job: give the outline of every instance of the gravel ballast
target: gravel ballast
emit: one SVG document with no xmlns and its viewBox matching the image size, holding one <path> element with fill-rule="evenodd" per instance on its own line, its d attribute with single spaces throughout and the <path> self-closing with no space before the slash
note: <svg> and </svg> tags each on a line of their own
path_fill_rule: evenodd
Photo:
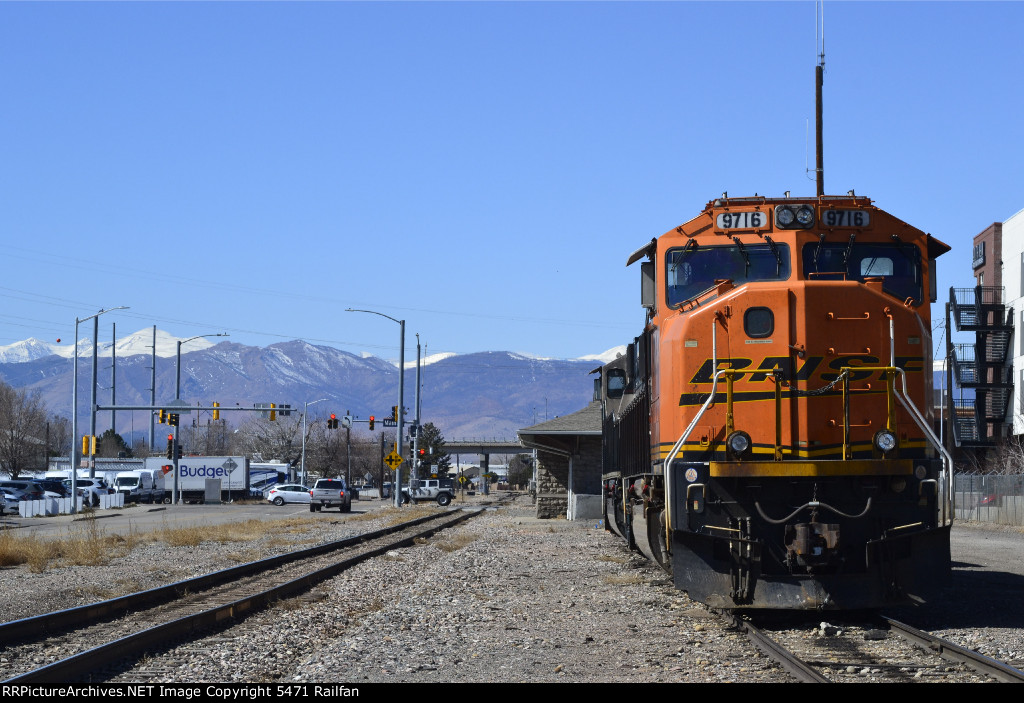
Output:
<svg viewBox="0 0 1024 703">
<path fill-rule="evenodd" d="M 596 521 L 537 520 L 527 496 L 505 507 L 484 510 L 481 514 L 422 543 L 357 566 L 299 598 L 283 602 L 211 637 L 146 658 L 157 682 L 346 682 L 783 682 L 792 680 L 739 634 L 672 586 L 668 575 L 627 551 Z M 0 619 L 5 621 L 94 601 L 224 568 L 226 560 L 250 560 L 289 550 L 289 545 L 331 540 L 380 527 L 391 508 L 378 507 L 358 520 L 326 515 L 312 516 L 310 531 L 293 531 L 248 543 L 205 542 L 195 547 L 173 547 L 150 541 L 103 566 L 57 567 L 36 575 L 23 566 L 0 569 L 0 586 L 8 596 L 0 602 Z M 991 656 L 1013 662 L 1024 652 L 1023 609 L 1014 602 L 1023 578 L 1020 531 L 957 523 L 953 532 L 954 580 L 941 600 L 895 615 Z M 131 682 L 135 673 L 114 680 Z"/>
</svg>

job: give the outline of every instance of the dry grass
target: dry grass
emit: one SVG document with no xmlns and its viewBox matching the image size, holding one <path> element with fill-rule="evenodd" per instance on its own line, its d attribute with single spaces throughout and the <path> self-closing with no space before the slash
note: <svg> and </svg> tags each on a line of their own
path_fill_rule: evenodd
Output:
<svg viewBox="0 0 1024 703">
<path fill-rule="evenodd" d="M 108 536 L 100 529 L 95 519 L 87 519 L 81 526 L 69 531 L 67 535 L 58 539 L 47 540 L 31 535 L 16 535 L 8 531 L 0 532 L 0 566 L 26 565 L 33 573 L 42 573 L 52 566 L 82 565 L 87 566 L 105 565 L 112 559 L 129 553 L 142 539 L 136 531 L 130 531 L 128 536 L 114 535 Z"/>
<path fill-rule="evenodd" d="M 417 506 L 408 505 L 401 508 L 390 507 L 382 510 L 374 511 L 373 516 L 384 518 L 386 526 L 391 526 L 415 519 L 435 514 L 439 508 L 435 507 Z"/>
<path fill-rule="evenodd" d="M 479 535 L 474 533 L 457 533 L 449 535 L 442 534 L 442 539 L 435 541 L 434 546 L 443 551 L 448 553 L 456 551 L 474 542 L 479 539 Z"/>
<path fill-rule="evenodd" d="M 283 531 L 300 532 L 311 527 L 311 520 L 307 518 L 292 518 L 285 520 L 266 521 L 257 519 L 216 525 L 198 525 L 179 527 L 164 527 L 152 533 L 155 539 L 177 547 L 197 546 L 204 541 L 224 543 L 253 541 L 270 534 L 278 534 Z"/>
</svg>

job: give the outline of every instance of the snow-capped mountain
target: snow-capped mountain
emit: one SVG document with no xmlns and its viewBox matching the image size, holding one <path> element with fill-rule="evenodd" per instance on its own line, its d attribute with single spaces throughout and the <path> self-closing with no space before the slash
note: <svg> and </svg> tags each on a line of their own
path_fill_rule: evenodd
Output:
<svg viewBox="0 0 1024 703">
<path fill-rule="evenodd" d="M 252 408 L 254 403 L 273 402 L 299 408 L 311 400 L 327 398 L 314 408 L 320 414 L 349 412 L 365 420 L 369 415 L 386 416 L 397 400 L 398 363 L 297 340 L 257 348 L 209 337 L 192 340 L 181 349 L 181 398 L 187 402 Z M 508 352 L 429 355 L 421 367 L 423 421 L 434 422 L 447 438 L 513 438 L 518 429 L 581 409 L 593 398 L 593 367 L 625 350 L 620 348 L 575 360 L 544 359 Z M 38 391 L 51 412 L 70 415 L 72 346 L 27 340 L 0 348 L 0 378 L 11 385 Z M 153 332 L 148 328 L 117 341 L 116 405 L 150 405 Z M 157 331 L 156 405 L 175 398 L 177 337 Z M 107 360 L 98 366 L 99 405 L 108 404 L 110 395 L 110 342 L 97 353 Z M 116 417 L 119 432 L 149 428 L 145 411 L 119 411 Z M 406 408 L 415 408 L 415 358 L 407 361 L 404 376 Z M 79 375 L 80 413 L 88 414 L 88 373 Z M 222 413 L 233 425 L 246 421 L 248 413 Z M 91 340 L 79 340 L 79 356 L 91 356 Z M 110 414 L 100 412 L 100 427 Z"/>
<path fill-rule="evenodd" d="M 0 346 L 0 363 L 20 363 L 32 361 L 52 355 L 71 359 L 74 353 L 74 343 L 61 345 L 59 338 L 55 344 L 31 338 L 10 345 Z M 143 354 L 151 355 L 154 342 L 152 328 L 144 329 L 117 340 L 116 346 L 110 341 L 99 341 L 97 348 L 97 357 L 111 357 L 113 347 L 118 357 L 124 357 Z M 156 330 L 156 353 L 158 357 L 174 357 L 177 353 L 177 342 L 189 338 L 178 338 L 160 330 Z M 215 345 L 208 336 L 190 340 L 182 351 L 195 351 L 205 349 Z M 78 344 L 78 356 L 92 356 L 92 340 L 88 338 L 80 338 Z"/>
</svg>

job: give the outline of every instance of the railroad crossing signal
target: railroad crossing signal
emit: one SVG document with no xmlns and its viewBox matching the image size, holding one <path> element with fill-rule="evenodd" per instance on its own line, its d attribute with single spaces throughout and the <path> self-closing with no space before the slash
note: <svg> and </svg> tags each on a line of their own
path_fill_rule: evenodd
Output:
<svg viewBox="0 0 1024 703">
<path fill-rule="evenodd" d="M 384 460 L 387 465 L 393 470 L 394 470 L 403 463 L 402 457 L 396 452 L 393 449 L 390 454 L 386 456 Z"/>
</svg>

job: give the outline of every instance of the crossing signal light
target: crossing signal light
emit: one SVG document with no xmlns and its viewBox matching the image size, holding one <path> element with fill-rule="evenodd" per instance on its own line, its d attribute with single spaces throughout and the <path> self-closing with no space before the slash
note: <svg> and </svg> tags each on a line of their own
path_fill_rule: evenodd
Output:
<svg viewBox="0 0 1024 703">
<path fill-rule="evenodd" d="M 169 460 L 174 458 L 174 439 L 173 434 L 168 435 L 168 439 L 166 456 Z"/>
<path fill-rule="evenodd" d="M 372 431 L 374 430 L 375 422 L 375 416 L 371 415 L 370 417 L 369 415 L 369 430 Z"/>
<path fill-rule="evenodd" d="M 218 402 L 213 402 L 214 409 L 212 415 L 213 413 L 213 420 L 215 421 L 220 419 L 220 413 L 219 409 L 220 405 Z"/>
</svg>

